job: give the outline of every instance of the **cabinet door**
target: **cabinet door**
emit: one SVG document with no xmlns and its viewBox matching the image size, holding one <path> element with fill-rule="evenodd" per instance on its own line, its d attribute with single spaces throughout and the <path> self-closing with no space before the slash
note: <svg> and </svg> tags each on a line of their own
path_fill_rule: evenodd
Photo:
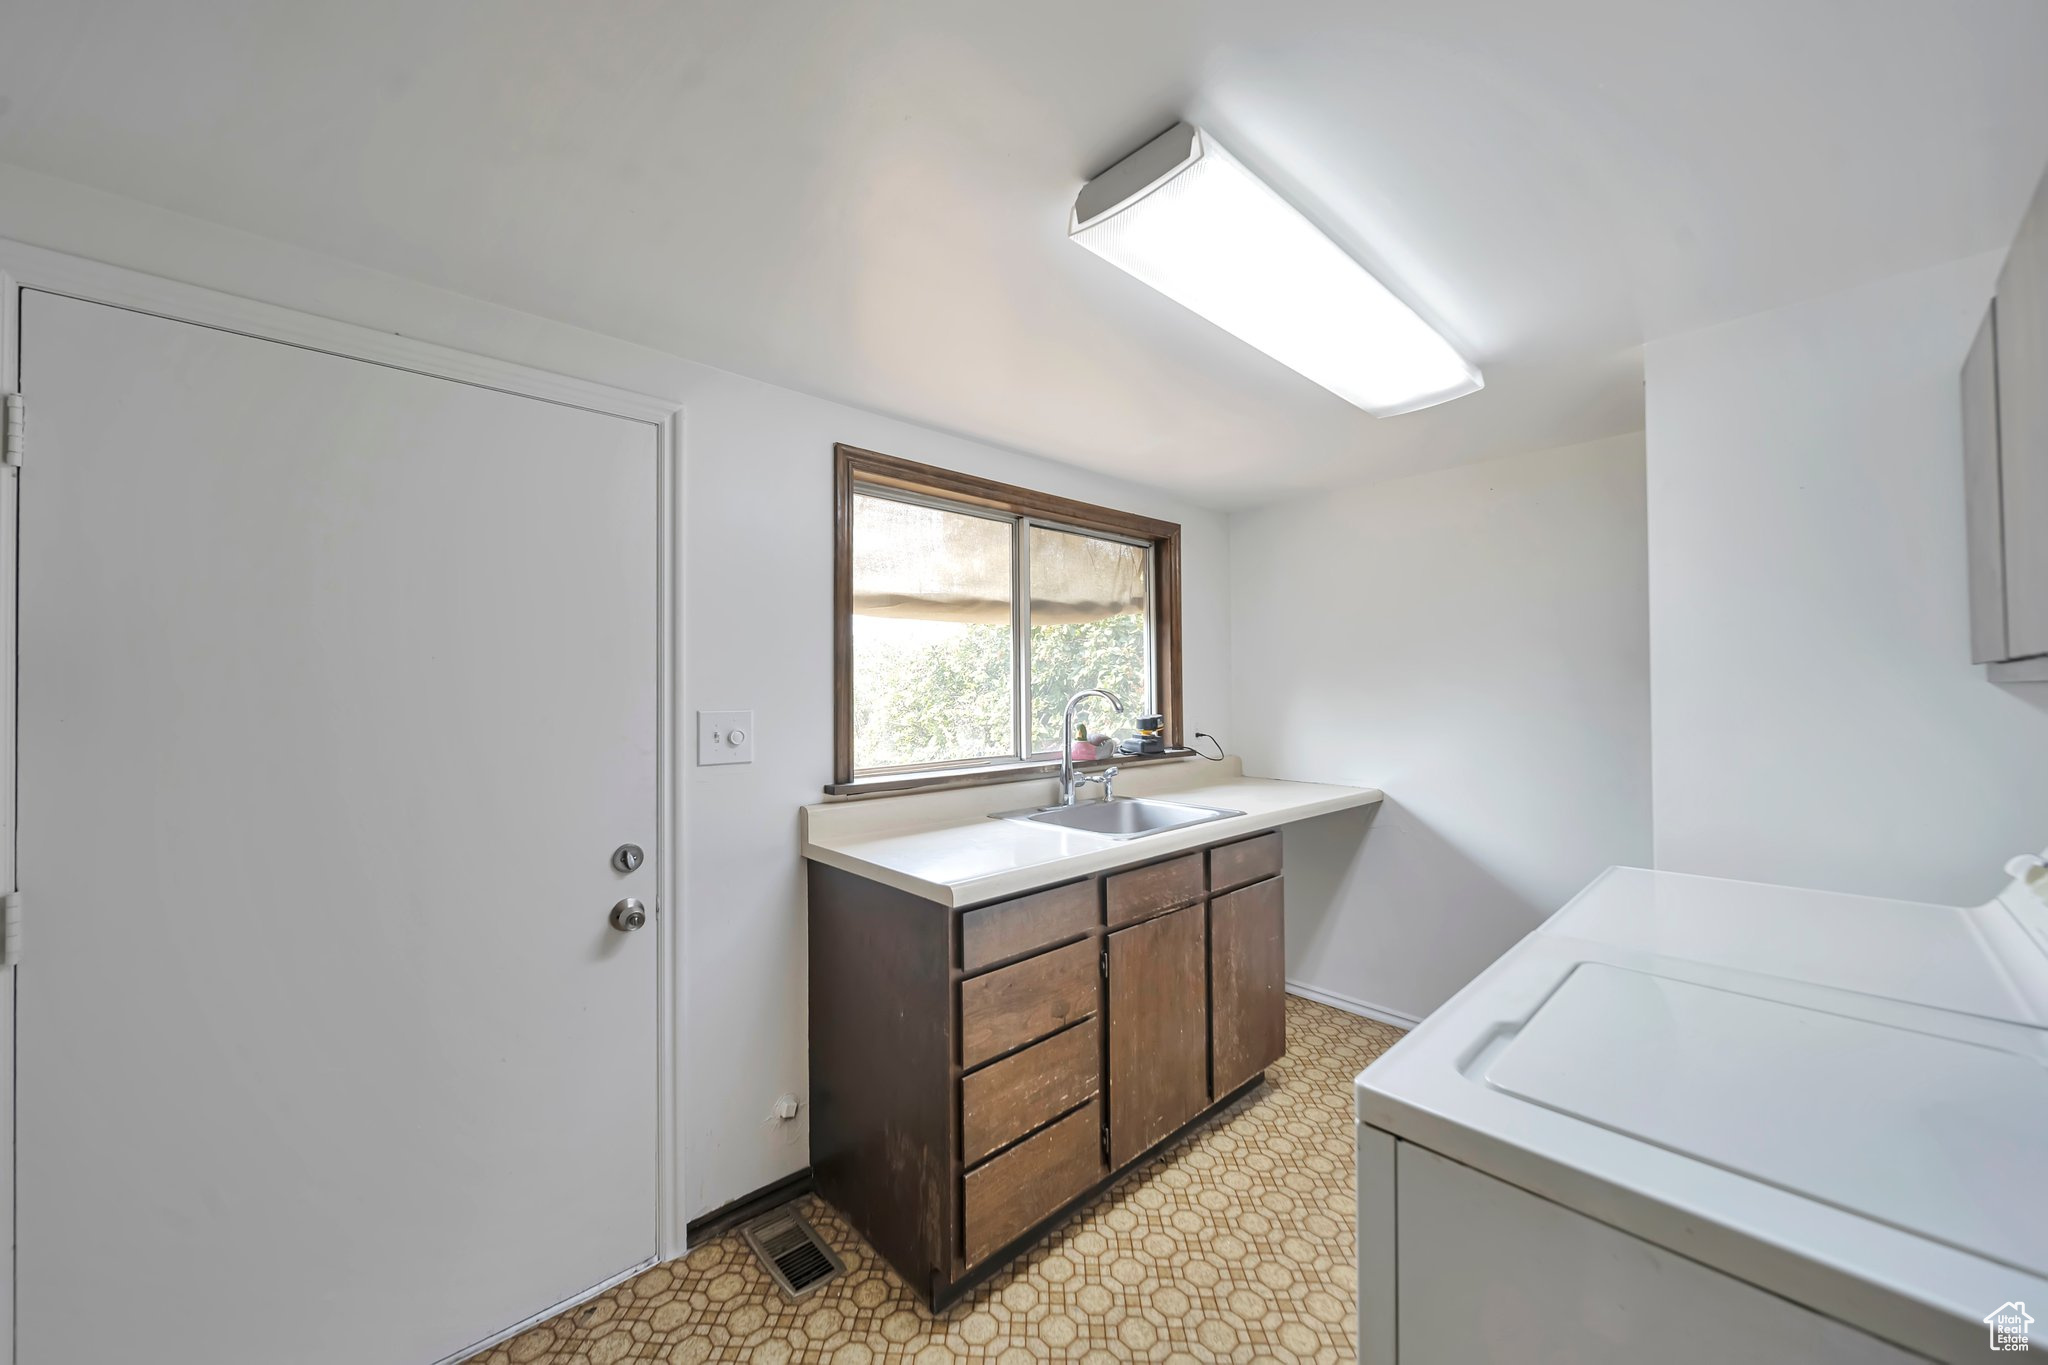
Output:
<svg viewBox="0 0 2048 1365">
<path fill-rule="evenodd" d="M 1983 663 L 2008 659 L 2005 583 L 2005 550 L 2003 533 L 1998 411 L 1996 327 L 1995 310 L 1987 312 L 1962 370 L 1963 435 L 1971 647 L 1973 661 Z"/>
<path fill-rule="evenodd" d="M 2011 658 L 2048 654 L 2048 536 L 2040 532 L 2048 523 L 2048 179 L 2043 180 L 1999 279 L 1996 306 L 1999 429 L 2002 484 L 2008 649 Z"/>
<path fill-rule="evenodd" d="M 1110 1156 L 1112 1166 L 1121 1167 L 1192 1119 L 1206 1106 L 1208 1062 L 1206 904 L 1197 903 L 1108 936 Z"/>
<path fill-rule="evenodd" d="M 1285 1053 L 1284 950 L 1282 880 L 1276 876 L 1215 898 L 1210 902 L 1213 1094 L 1220 1099 L 1276 1061 Z"/>
</svg>

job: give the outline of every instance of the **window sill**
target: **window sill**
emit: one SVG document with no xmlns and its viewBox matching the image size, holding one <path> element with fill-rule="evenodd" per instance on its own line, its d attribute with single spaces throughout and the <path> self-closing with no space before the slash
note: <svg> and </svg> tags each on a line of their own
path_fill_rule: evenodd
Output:
<svg viewBox="0 0 2048 1365">
<path fill-rule="evenodd" d="M 845 799 L 1025 781 L 1039 780 L 1056 775 L 1062 765 L 1056 760 L 1025 763 L 1013 762 L 919 773 L 888 773 L 856 778 L 847 782 L 828 784 L 822 789 L 827 796 Z M 1108 767 L 1159 763 L 1195 756 L 1194 749 L 1174 748 L 1157 755 L 1122 756 L 1110 759 L 1078 762 L 1073 766 L 1079 771 L 1096 772 Z"/>
</svg>

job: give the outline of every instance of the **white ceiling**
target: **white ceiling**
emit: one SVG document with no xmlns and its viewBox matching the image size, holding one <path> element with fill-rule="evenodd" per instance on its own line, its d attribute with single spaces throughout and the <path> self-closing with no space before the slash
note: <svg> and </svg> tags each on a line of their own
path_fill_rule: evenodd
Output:
<svg viewBox="0 0 2048 1365">
<path fill-rule="evenodd" d="M 1636 429 L 1643 413 L 1639 342 L 2003 244 L 2048 153 L 2048 7 L 2037 0 L 1215 0 L 896 0 L 892 3 L 669 0 L 7 0 L 0 58 L 0 159 L 805 390 L 1230 505 Z M 1080 183 L 1183 115 L 1210 129 L 1451 334 L 1488 377 L 1484 393 L 1416 414 L 1374 420 L 1064 241 L 1065 214 Z"/>
</svg>

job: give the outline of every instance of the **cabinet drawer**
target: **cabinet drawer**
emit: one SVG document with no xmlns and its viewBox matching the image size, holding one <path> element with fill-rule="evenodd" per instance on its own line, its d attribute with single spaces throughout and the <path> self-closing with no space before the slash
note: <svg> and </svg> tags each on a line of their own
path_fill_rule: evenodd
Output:
<svg viewBox="0 0 2048 1365">
<path fill-rule="evenodd" d="M 1106 1172 L 1101 1152 L 1101 1101 L 1096 1098 L 1072 1114 L 964 1176 L 964 1253 L 970 1266 L 997 1251 L 1096 1183 Z"/>
<path fill-rule="evenodd" d="M 961 1126 L 963 1162 L 969 1165 L 1099 1092 L 1101 1034 L 1098 1020 L 1092 1019 L 962 1078 Z"/>
<path fill-rule="evenodd" d="M 1282 860 L 1281 835 L 1274 831 L 1210 849 L 1209 888 L 1212 893 L 1227 891 L 1280 873 Z"/>
<path fill-rule="evenodd" d="M 970 1068 L 1089 1016 L 1096 1012 L 1100 978 L 1099 947 L 1091 938 L 960 983 L 962 1067 Z"/>
<path fill-rule="evenodd" d="M 971 972 L 1086 931 L 1098 923 L 1098 885 L 1091 880 L 1053 888 L 964 912 L 961 918 L 962 969 Z"/>
<path fill-rule="evenodd" d="M 1106 878 L 1107 921 L 1112 926 L 1137 920 L 1157 912 L 1202 899 L 1206 889 L 1203 853 L 1196 852 Z"/>
</svg>

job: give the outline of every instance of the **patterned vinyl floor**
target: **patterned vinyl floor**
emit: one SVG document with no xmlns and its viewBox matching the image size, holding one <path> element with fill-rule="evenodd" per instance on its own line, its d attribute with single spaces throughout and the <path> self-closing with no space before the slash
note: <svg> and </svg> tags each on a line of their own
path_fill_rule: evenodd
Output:
<svg viewBox="0 0 2048 1365">
<path fill-rule="evenodd" d="M 797 1305 L 785 1300 L 734 1231 L 474 1359 L 471 1365 L 695 1365 L 699 1362 L 831 1362 L 835 1365 L 969 1361 L 1013 1365 L 1042 1361 L 1340 1362 L 1356 1357 L 1355 1188 L 1351 1080 L 1400 1036 L 1400 1030 L 1290 996 L 1287 1055 L 1259 1090 L 1156 1161 L 1102 1194 L 988 1283 L 943 1314 L 934 1317 L 826 1204 L 808 1197 L 802 1207 L 846 1262 L 849 1273 Z"/>
</svg>

